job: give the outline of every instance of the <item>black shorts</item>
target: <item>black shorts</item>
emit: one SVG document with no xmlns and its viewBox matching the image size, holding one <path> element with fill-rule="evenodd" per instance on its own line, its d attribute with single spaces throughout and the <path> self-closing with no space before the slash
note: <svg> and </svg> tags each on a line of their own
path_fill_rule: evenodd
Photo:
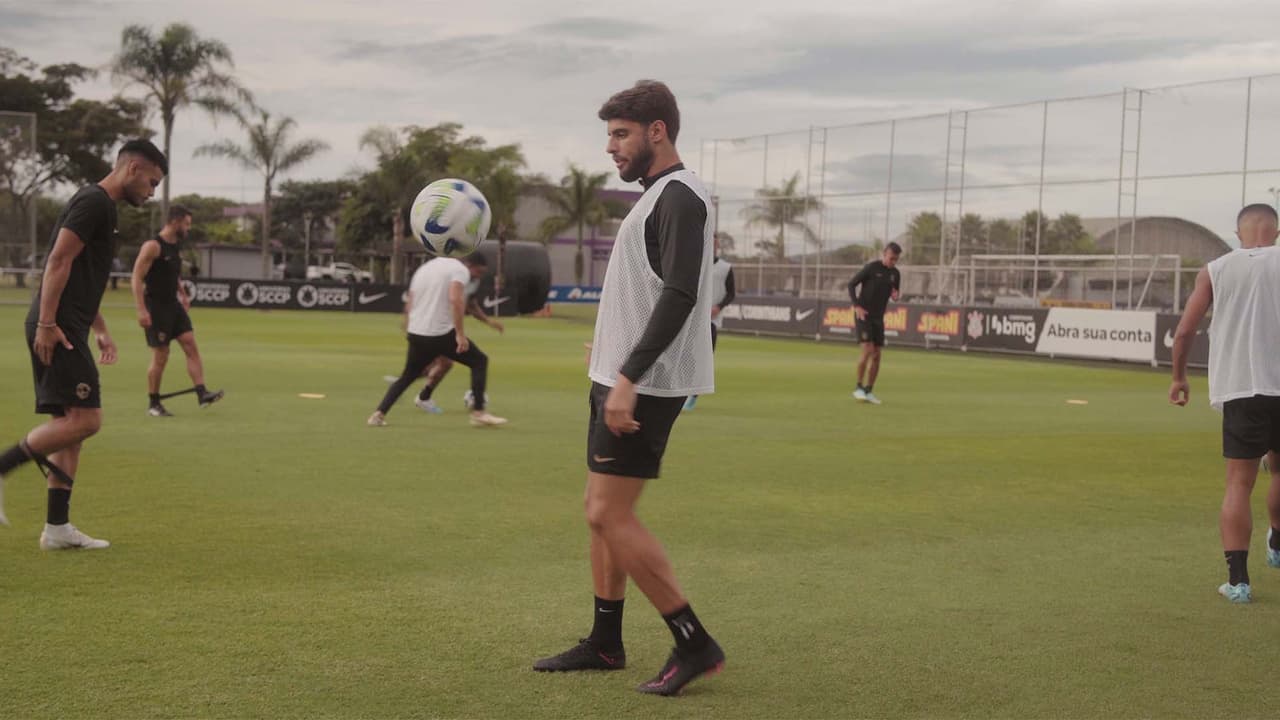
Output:
<svg viewBox="0 0 1280 720">
<path fill-rule="evenodd" d="M 885 344 L 885 330 L 883 317 L 879 318 L 867 317 L 865 320 L 859 319 L 855 321 L 855 334 L 859 343 L 872 343 L 877 347 L 883 347 Z"/>
<path fill-rule="evenodd" d="M 73 348 L 69 350 L 61 345 L 55 347 L 51 365 L 47 366 L 40 362 L 33 349 L 36 325 L 26 324 L 26 338 L 32 365 L 36 403 L 35 410 L 38 414 L 64 415 L 67 407 L 101 408 L 101 399 L 98 373 L 89 342 L 89 331 L 62 329 Z"/>
<path fill-rule="evenodd" d="M 180 303 L 157 303 L 147 302 L 147 308 L 151 316 L 151 326 L 145 329 L 147 345 L 152 348 L 167 347 L 171 341 L 188 332 L 194 331 L 189 315 Z"/>
<path fill-rule="evenodd" d="M 1229 401 L 1223 405 L 1223 454 L 1226 459 L 1259 459 L 1271 451 L 1280 452 L 1280 397 L 1258 395 Z"/>
<path fill-rule="evenodd" d="M 615 437 L 605 424 L 604 406 L 610 387 L 593 382 L 589 395 L 590 416 L 587 447 L 587 464 L 590 471 L 597 473 L 647 479 L 657 478 L 670 433 L 686 399 L 685 397 L 661 397 L 638 395 L 634 416 L 640 424 L 640 431 Z"/>
</svg>

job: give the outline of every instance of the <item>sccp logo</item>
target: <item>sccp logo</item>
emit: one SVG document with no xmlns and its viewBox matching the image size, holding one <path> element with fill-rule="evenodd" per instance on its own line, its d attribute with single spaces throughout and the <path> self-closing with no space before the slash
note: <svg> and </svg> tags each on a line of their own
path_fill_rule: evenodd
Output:
<svg viewBox="0 0 1280 720">
<path fill-rule="evenodd" d="M 244 283 L 239 286 L 236 292 L 237 301 L 242 305 L 247 306 L 252 306 L 258 303 L 259 294 L 257 286 L 252 283 Z"/>
</svg>

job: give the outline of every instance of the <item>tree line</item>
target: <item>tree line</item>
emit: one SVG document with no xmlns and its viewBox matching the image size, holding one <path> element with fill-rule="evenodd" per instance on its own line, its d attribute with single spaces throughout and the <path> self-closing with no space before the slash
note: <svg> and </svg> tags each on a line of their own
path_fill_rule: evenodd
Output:
<svg viewBox="0 0 1280 720">
<path fill-rule="evenodd" d="M 1079 215 L 1065 212 L 1053 219 L 1033 209 L 1017 219 L 985 218 L 975 213 L 966 213 L 958 221 L 948 219 L 944 243 L 942 217 L 938 212 L 926 211 L 911 216 L 903 236 L 887 239 L 873 235 L 826 251 L 823 256 L 829 262 L 853 264 L 875 259 L 887 241 L 900 241 L 904 246 L 904 261 L 918 265 L 946 264 L 960 256 L 980 254 L 1034 254 L 1038 250 L 1041 255 L 1094 253 L 1095 246 Z M 764 231 L 752 246 L 759 256 L 777 263 L 788 263 L 787 240 L 799 239 L 805 252 L 819 246 L 819 236 L 812 226 L 814 215 L 820 215 L 826 208 L 822 198 L 803 192 L 798 171 L 778 186 L 765 186 L 754 191 L 754 199 L 739 211 L 746 227 Z M 737 250 L 735 238 L 727 233 L 719 233 L 722 252 L 732 255 Z"/>
<path fill-rule="evenodd" d="M 281 182 L 282 177 L 330 149 L 322 139 L 300 137 L 297 120 L 265 109 L 235 75 L 233 54 L 225 43 L 202 35 L 186 23 L 173 23 L 156 32 L 139 24 L 124 28 L 119 49 L 106 66 L 122 91 L 105 102 L 76 96 L 75 85 L 96 76 L 99 71 L 73 63 L 39 67 L 12 49 L 0 48 L 0 111 L 35 114 L 38 130 L 35 152 L 21 143 L 25 136 L 0 123 L 0 228 L 26 228 L 34 221 L 40 248 L 56 220 L 59 203 L 49 197 L 100 179 L 108 172 L 113 151 L 128 137 L 155 137 L 147 120 L 159 118 L 162 149 L 170 159 L 171 175 L 164 182 L 158 207 L 121 208 L 121 234 L 133 248 L 157 230 L 172 200 L 195 211 L 194 241 L 260 245 L 264 272 L 268 273 L 273 240 L 310 258 L 310 239 L 327 230 L 338 236 L 337 251 L 350 257 L 390 255 L 389 278 L 403 279 L 409 208 L 418 191 L 430 181 L 448 176 L 465 177 L 483 191 L 493 207 L 492 231 L 501 242 L 514 238 L 516 203 L 531 193 L 547 200 L 553 212 L 530 239 L 546 241 L 567 230 L 577 231 L 576 269 L 579 283 L 584 270 L 584 231 L 626 211 L 601 197 L 608 173 L 591 173 L 572 165 L 557 184 L 528 171 L 519 144 L 491 146 L 484 138 L 466 134 L 460 124 L 370 128 L 359 138 L 359 147 L 370 156 L 374 167 L 342 178 Z M 261 215 L 252 219 L 252 235 L 221 214 L 225 208 L 239 204 L 227 199 L 192 195 L 170 198 L 171 177 L 183 174 L 183 158 L 171 157 L 176 117 L 192 109 L 233 120 L 238 134 L 198 146 L 194 155 L 224 159 L 258 175 L 262 183 Z M 26 265 L 20 251 L 12 251 L 0 264 Z"/>
</svg>

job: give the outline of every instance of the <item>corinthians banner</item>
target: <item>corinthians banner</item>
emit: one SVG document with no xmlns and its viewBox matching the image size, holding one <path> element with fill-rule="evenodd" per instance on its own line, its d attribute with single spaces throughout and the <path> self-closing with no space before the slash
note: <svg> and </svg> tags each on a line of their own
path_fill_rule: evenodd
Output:
<svg viewBox="0 0 1280 720">
<path fill-rule="evenodd" d="M 856 316 L 853 306 L 847 303 L 831 304 L 824 303 L 821 308 L 821 318 L 819 331 L 822 336 L 840 339 L 856 340 L 854 331 L 856 322 Z M 886 344 L 924 344 L 924 339 L 916 329 L 917 325 L 912 321 L 911 306 L 903 305 L 890 306 L 884 317 Z"/>
<path fill-rule="evenodd" d="M 732 332 L 753 332 L 792 335 L 813 336 L 817 334 L 819 322 L 819 302 L 814 300 L 787 298 L 748 297 L 740 296 L 721 312 L 724 330 Z"/>
<path fill-rule="evenodd" d="M 357 286 L 288 281 L 204 280 L 183 279 L 182 284 L 195 307 L 236 307 L 262 309 L 317 310 L 352 310 L 352 305 Z"/>
<path fill-rule="evenodd" d="M 1024 309 L 970 308 L 964 308 L 965 348 L 1034 353 L 1048 314 L 1049 310 L 1030 308 Z"/>
<path fill-rule="evenodd" d="M 1152 363 L 1155 358 L 1156 313 L 1149 311 L 1122 311 L 1051 307 L 1036 347 L 1037 354 L 1060 355 L 1090 358 L 1123 360 Z"/>
</svg>

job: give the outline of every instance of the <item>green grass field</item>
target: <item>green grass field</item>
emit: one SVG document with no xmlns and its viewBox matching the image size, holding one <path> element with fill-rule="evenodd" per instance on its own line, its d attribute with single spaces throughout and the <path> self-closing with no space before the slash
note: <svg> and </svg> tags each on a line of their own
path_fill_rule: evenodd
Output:
<svg viewBox="0 0 1280 720">
<path fill-rule="evenodd" d="M 592 329 L 586 317 L 511 320 L 505 337 L 479 327 L 471 335 L 492 356 L 491 407 L 512 423 L 496 431 L 470 428 L 461 405 L 466 374 L 456 370 L 437 395 L 448 414 L 425 416 L 404 397 L 381 430 L 363 425 L 405 350 L 396 316 L 197 310 L 193 315 L 211 386 L 228 389 L 226 401 L 202 412 L 190 395 L 170 401 L 172 420 L 145 416 L 145 347 L 123 290 L 108 295 L 106 312 L 123 359 L 103 372 L 105 429 L 87 444 L 73 504 L 72 522 L 114 544 L 103 552 L 44 553 L 36 545 L 44 514 L 43 479 L 29 466 L 6 479 L 6 506 L 14 527 L 0 530 L 0 718 L 425 718 L 1264 717 L 1276 712 L 1275 638 L 1280 636 L 1280 572 L 1264 567 L 1261 533 L 1255 531 L 1252 606 L 1231 606 L 1214 593 L 1226 573 L 1215 529 L 1222 482 L 1218 417 L 1205 403 L 1203 378 L 1193 379 L 1193 407 L 1169 407 L 1165 372 L 889 349 L 874 408 L 851 401 L 852 346 L 726 336 L 717 355 L 717 391 L 677 423 L 662 477 L 647 491 L 641 514 L 665 543 L 694 606 L 729 654 L 726 671 L 672 700 L 633 692 L 664 662 L 671 639 L 660 619 L 633 588 L 626 616 L 628 669 L 608 674 L 547 676 L 530 671 L 532 659 L 564 648 L 589 631 L 591 591 L 581 508 L 587 387 L 581 345 Z M 0 308 L 7 341 L 0 360 L 0 440 L 11 443 L 36 422 L 18 304 Z M 189 385 L 176 347 L 165 390 Z M 1255 500 L 1258 529 L 1266 527 L 1260 488 Z"/>
</svg>

